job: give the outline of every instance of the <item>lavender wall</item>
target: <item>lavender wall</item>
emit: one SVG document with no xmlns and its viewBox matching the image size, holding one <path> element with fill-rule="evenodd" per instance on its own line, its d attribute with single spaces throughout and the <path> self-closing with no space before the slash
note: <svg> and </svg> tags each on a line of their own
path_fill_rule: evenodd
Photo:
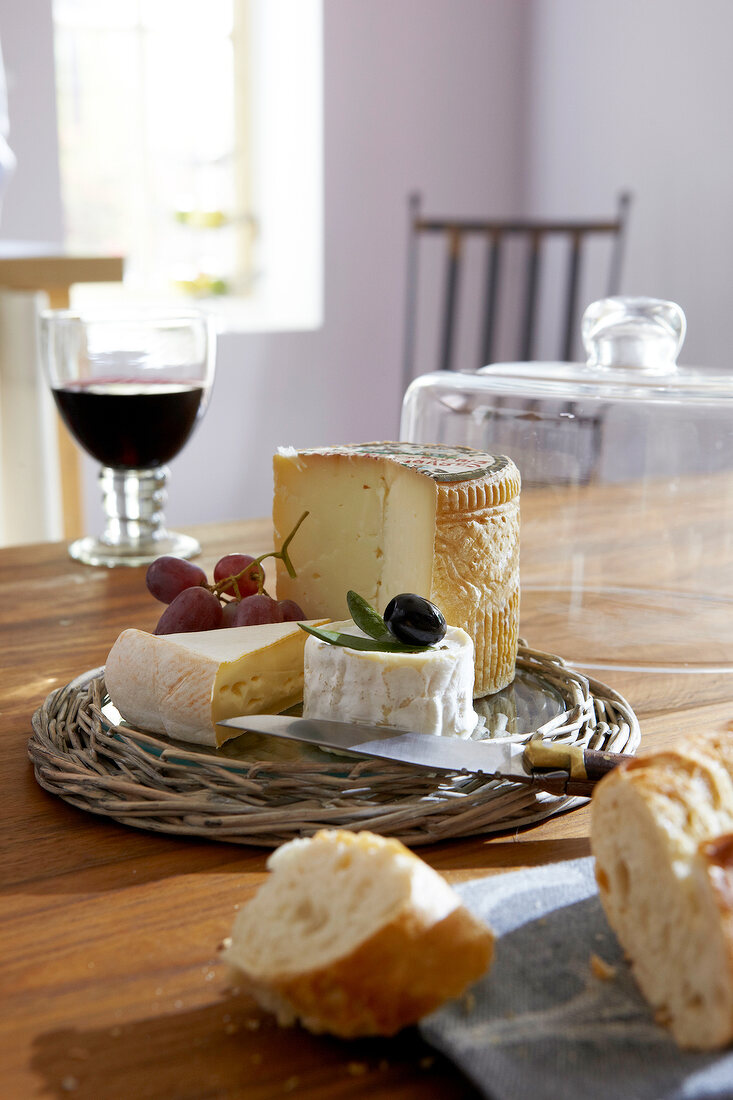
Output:
<svg viewBox="0 0 733 1100">
<path fill-rule="evenodd" d="M 280 443 L 301 445 L 395 436 L 402 398 L 401 362 L 403 326 L 407 193 L 421 188 L 431 209 L 465 214 L 517 212 L 522 194 L 524 83 L 522 64 L 531 4 L 482 0 L 324 0 L 325 195 L 325 320 L 319 331 L 281 334 L 223 334 L 219 340 L 218 377 L 208 414 L 185 452 L 175 461 L 167 516 L 177 525 L 268 514 L 271 501 L 271 455 Z M 8 198 L 0 233 L 3 238 L 58 239 L 61 233 L 51 61 L 51 0 L 4 0 L 0 15 L 0 31 L 12 88 L 11 121 L 21 169 Z M 90 530 L 99 520 L 95 466 L 85 459 L 85 492 Z"/>
<path fill-rule="evenodd" d="M 403 394 L 401 370 L 408 191 L 419 186 L 431 208 L 463 213 L 514 211 L 521 188 L 523 151 L 517 122 L 523 111 L 521 62 L 528 5 L 477 0 L 337 0 L 327 0 L 324 7 L 325 115 L 325 321 L 319 331 L 287 334 L 228 334 L 220 338 L 218 378 L 212 404 L 196 438 L 174 466 L 169 515 L 180 523 L 268 514 L 271 503 L 271 455 L 279 444 L 301 445 L 395 437 Z"/>
<path fill-rule="evenodd" d="M 733 35 L 733 7 L 728 0 L 643 0 L 617 0 L 611 5 L 594 0 L 534 0 L 528 71 L 530 78 L 527 140 L 530 207 L 540 213 L 573 212 L 580 216 L 608 211 L 616 189 L 628 186 L 634 193 L 623 288 L 624 293 L 669 298 L 681 304 L 687 314 L 688 332 L 680 362 L 728 367 L 731 363 L 729 328 L 733 243 L 733 154 L 730 141 L 733 92 L 729 46 Z"/>
<path fill-rule="evenodd" d="M 17 158 L 17 169 L 4 201 L 0 226 L 0 239 L 60 242 L 63 236 L 56 128 L 51 0 L 2 0 L 0 7 L 0 39 L 6 73 L 10 124 L 10 145 Z"/>
<path fill-rule="evenodd" d="M 432 212 L 596 215 L 611 211 L 617 189 L 629 186 L 635 193 L 623 291 L 674 298 L 689 316 L 683 361 L 727 366 L 733 175 L 728 138 L 733 85 L 727 50 L 733 28 L 733 6 L 726 0 L 618 0 L 612 5 L 592 0 L 324 0 L 325 120 L 325 320 L 318 332 L 226 334 L 220 338 L 218 382 L 207 418 L 175 466 L 168 516 L 178 524 L 265 514 L 270 505 L 270 456 L 279 443 L 305 444 L 389 436 L 396 432 L 402 393 L 401 372 L 407 193 L 418 186 Z M 6 198 L 0 237 L 53 240 L 61 235 L 51 60 L 50 0 L 2 0 L 0 33 L 8 71 L 13 145 L 19 157 L 18 175 Z M 90 527 L 98 510 L 94 466 L 88 462 L 85 475 Z M 418 369 L 433 369 L 418 346 Z"/>
</svg>

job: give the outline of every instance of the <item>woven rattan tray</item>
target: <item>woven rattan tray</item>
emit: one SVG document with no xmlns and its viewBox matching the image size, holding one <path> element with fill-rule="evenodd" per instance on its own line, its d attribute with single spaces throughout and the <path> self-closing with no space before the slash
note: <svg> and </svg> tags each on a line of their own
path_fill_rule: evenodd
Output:
<svg viewBox="0 0 733 1100">
<path fill-rule="evenodd" d="M 315 748 L 245 735 L 217 750 L 202 749 L 130 729 L 109 718 L 102 669 L 96 669 L 50 694 L 35 714 L 29 753 L 40 786 L 79 808 L 138 828 L 182 836 L 200 836 L 227 842 L 272 847 L 294 837 L 310 835 L 323 826 L 365 829 L 396 837 L 413 846 L 452 838 L 506 830 L 533 823 L 585 800 L 538 793 L 524 785 L 475 777 L 436 775 L 402 765 L 332 755 Z M 568 667 L 561 659 L 520 645 L 515 685 L 477 705 L 486 719 L 486 736 L 502 736 L 524 742 L 536 731 L 552 741 L 633 754 L 640 741 L 639 723 L 626 701 L 607 687 Z M 532 714 L 543 720 L 531 729 Z"/>
</svg>

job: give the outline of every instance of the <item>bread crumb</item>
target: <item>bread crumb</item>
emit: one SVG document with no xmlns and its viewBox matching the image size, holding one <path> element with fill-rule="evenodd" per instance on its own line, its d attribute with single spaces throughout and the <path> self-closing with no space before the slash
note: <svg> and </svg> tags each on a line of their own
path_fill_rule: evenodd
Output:
<svg viewBox="0 0 733 1100">
<path fill-rule="evenodd" d="M 389 1069 L 389 1062 L 385 1059 L 381 1059 L 378 1064 L 378 1070 L 385 1071 Z"/>
<path fill-rule="evenodd" d="M 606 981 L 615 978 L 617 972 L 616 967 L 608 963 L 598 955 L 593 952 L 590 957 L 590 964 L 592 972 L 596 978 Z"/>
<path fill-rule="evenodd" d="M 421 1059 L 419 1063 L 419 1067 L 423 1070 L 427 1070 L 433 1067 L 435 1061 L 435 1057 L 429 1056 Z"/>
<path fill-rule="evenodd" d="M 224 1028 L 225 1034 L 230 1035 L 236 1034 L 239 1030 L 239 1026 L 235 1023 L 229 1021 Z"/>
<path fill-rule="evenodd" d="M 69 1075 L 63 1078 L 60 1084 L 63 1091 L 68 1092 L 73 1091 L 78 1088 L 79 1082 L 77 1078 Z"/>
<path fill-rule="evenodd" d="M 362 1062 L 350 1062 L 347 1067 L 348 1073 L 352 1076 L 362 1076 L 367 1073 L 368 1069 L 367 1064 Z"/>
<path fill-rule="evenodd" d="M 244 1021 L 244 1025 L 247 1030 L 252 1031 L 258 1030 L 261 1026 L 261 1020 L 258 1018 L 249 1018 Z"/>
<path fill-rule="evenodd" d="M 463 1004 L 464 1014 L 467 1016 L 471 1015 L 475 1009 L 476 1005 L 476 996 L 470 992 L 463 998 Z"/>
<path fill-rule="evenodd" d="M 300 1082 L 300 1078 L 296 1076 L 292 1076 L 286 1080 L 283 1086 L 283 1091 L 288 1092 L 294 1091 L 299 1086 Z"/>
</svg>

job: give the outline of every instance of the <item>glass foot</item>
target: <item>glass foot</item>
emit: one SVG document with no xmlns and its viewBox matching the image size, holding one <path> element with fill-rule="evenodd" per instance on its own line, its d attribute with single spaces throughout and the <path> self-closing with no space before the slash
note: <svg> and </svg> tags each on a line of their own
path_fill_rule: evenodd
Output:
<svg viewBox="0 0 733 1100">
<path fill-rule="evenodd" d="M 189 559 L 201 553 L 201 546 L 196 539 L 190 536 L 162 530 L 151 540 L 132 540 L 117 544 L 107 542 L 103 539 L 89 536 L 75 541 L 69 547 L 69 553 L 72 558 L 88 565 L 112 567 L 122 566 L 133 567 L 147 565 L 160 556 L 167 555 Z"/>
<path fill-rule="evenodd" d="M 99 537 L 84 537 L 72 543 L 69 548 L 70 557 L 89 565 L 111 567 L 122 566 L 135 567 L 149 564 L 160 556 L 167 555 L 187 559 L 198 555 L 202 550 L 196 538 L 166 530 L 163 510 L 169 468 L 162 466 L 146 470 L 102 468 L 99 477 L 106 522 L 103 534 Z"/>
</svg>

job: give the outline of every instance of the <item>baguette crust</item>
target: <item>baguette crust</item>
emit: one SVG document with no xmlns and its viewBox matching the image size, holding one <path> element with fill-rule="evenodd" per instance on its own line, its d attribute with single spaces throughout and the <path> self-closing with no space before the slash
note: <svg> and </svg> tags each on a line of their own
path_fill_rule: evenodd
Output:
<svg viewBox="0 0 733 1100">
<path fill-rule="evenodd" d="M 378 895 L 384 882 L 385 860 L 396 861 L 414 877 L 411 889 L 383 920 L 359 926 L 359 907 L 367 902 L 362 884 L 354 882 L 354 934 L 345 950 L 314 965 L 305 965 L 310 955 L 303 939 L 303 965 L 273 967 L 263 939 L 252 950 L 250 937 L 268 912 L 281 918 L 288 929 L 297 928 L 298 912 L 307 902 L 306 889 L 287 889 L 287 909 L 274 903 L 269 910 L 244 908 L 235 922 L 232 945 L 226 948 L 223 957 L 235 967 L 237 983 L 255 997 L 259 1004 L 276 1015 L 281 1026 L 298 1022 L 314 1033 L 327 1032 L 343 1038 L 394 1034 L 415 1022 L 448 999 L 459 995 L 489 967 L 493 951 L 493 933 L 464 907 L 442 879 L 399 843 L 366 833 L 350 834 L 343 831 L 323 831 L 313 838 L 314 844 L 339 846 L 340 859 L 377 859 L 369 890 Z M 348 869 L 337 886 L 340 898 L 349 895 Z"/>
<path fill-rule="evenodd" d="M 668 1026 L 680 1046 L 693 1049 L 714 1049 L 733 1041 L 733 735 L 693 736 L 684 748 L 641 756 L 614 770 L 597 785 L 591 808 L 591 839 L 601 900 L 609 921 L 630 960 L 637 983 L 661 1022 Z"/>
<path fill-rule="evenodd" d="M 242 975 L 244 987 L 265 1007 L 275 1012 L 281 1025 L 288 1026 L 297 1020 L 312 1033 L 329 1033 L 342 1038 L 392 1035 L 418 1021 L 448 999 L 458 996 L 490 966 L 494 941 L 484 925 L 462 906 L 434 925 L 426 927 L 411 913 L 406 911 L 347 956 L 327 966 L 273 979 L 269 985 Z"/>
</svg>

